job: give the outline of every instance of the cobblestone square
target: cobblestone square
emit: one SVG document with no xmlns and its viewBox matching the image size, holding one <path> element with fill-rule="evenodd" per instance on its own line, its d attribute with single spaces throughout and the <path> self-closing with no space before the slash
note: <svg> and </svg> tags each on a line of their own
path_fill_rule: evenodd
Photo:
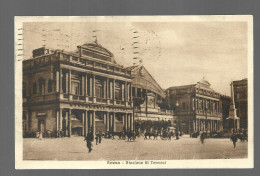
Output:
<svg viewBox="0 0 260 176">
<path fill-rule="evenodd" d="M 158 139 L 159 140 L 145 140 L 141 136 L 134 141 L 128 142 L 127 140 L 109 139 L 102 139 L 102 143 L 97 145 L 93 141 L 93 150 L 89 154 L 83 137 L 59 138 L 54 139 L 44 138 L 42 140 L 33 138 L 23 138 L 23 159 L 26 160 L 168 160 L 191 159 L 224 159 L 247 158 L 248 154 L 248 143 L 237 141 L 237 148 L 233 148 L 233 145 L 229 138 L 216 139 L 210 138 L 205 140 L 203 145 L 198 138 L 190 138 L 187 136 L 183 136 L 178 140 L 172 139 L 171 141 Z"/>
</svg>

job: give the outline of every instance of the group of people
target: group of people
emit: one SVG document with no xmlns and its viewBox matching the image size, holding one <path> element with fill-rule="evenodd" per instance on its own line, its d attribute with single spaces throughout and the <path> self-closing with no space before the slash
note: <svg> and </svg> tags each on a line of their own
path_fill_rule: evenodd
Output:
<svg viewBox="0 0 260 176">
<path fill-rule="evenodd" d="M 84 140 L 85 142 L 86 140 L 86 143 L 89 153 L 92 151 L 92 147 L 93 147 L 92 143 L 94 140 L 94 136 L 92 132 L 92 130 L 89 130 Z M 97 146 L 99 142 L 100 144 L 102 140 L 102 133 L 100 130 L 99 133 L 97 133 L 95 137 L 96 143 Z"/>
<path fill-rule="evenodd" d="M 240 139 L 238 134 L 237 134 L 233 132 L 230 138 L 230 139 L 233 143 L 233 148 L 237 147 L 236 146 L 236 142 L 237 144 L 238 139 Z M 204 132 L 203 131 L 200 135 L 200 140 L 203 145 L 204 143 L 205 138 L 207 138 L 207 134 Z"/>
</svg>

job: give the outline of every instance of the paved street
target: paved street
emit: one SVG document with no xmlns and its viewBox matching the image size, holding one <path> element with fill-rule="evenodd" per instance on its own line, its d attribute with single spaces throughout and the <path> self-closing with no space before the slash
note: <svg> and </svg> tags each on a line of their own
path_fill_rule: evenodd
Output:
<svg viewBox="0 0 260 176">
<path fill-rule="evenodd" d="M 172 139 L 171 141 L 158 139 L 159 140 L 143 140 L 143 137 L 137 138 L 137 140 L 133 142 L 129 142 L 125 140 L 121 140 L 103 139 L 101 144 L 97 145 L 93 144 L 93 151 L 89 154 L 86 147 L 86 143 L 83 137 L 49 139 L 45 138 L 41 140 L 33 138 L 27 138 L 23 139 L 24 155 L 24 160 L 133 160 L 137 159 L 144 160 L 161 160 L 184 159 L 214 159 L 237 158 L 247 158 L 247 142 L 243 143 L 239 141 L 237 143 L 237 147 L 233 148 L 232 142 L 228 139 L 206 139 L 204 144 L 201 144 L 199 138 L 189 138 L 188 136 L 184 136 L 179 140 Z"/>
</svg>

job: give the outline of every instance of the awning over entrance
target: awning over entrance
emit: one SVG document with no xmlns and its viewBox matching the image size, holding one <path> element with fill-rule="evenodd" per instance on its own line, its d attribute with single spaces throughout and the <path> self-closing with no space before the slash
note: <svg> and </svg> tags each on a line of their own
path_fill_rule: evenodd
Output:
<svg viewBox="0 0 260 176">
<path fill-rule="evenodd" d="M 73 120 L 71 121 L 72 123 L 71 128 L 72 126 L 72 128 L 83 127 L 83 125 L 81 121 L 77 120 Z"/>
</svg>

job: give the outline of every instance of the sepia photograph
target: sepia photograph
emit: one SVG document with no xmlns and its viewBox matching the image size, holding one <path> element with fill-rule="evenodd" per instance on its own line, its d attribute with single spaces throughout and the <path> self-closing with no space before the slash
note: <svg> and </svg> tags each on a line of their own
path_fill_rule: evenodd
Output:
<svg viewBox="0 0 260 176">
<path fill-rule="evenodd" d="M 124 16 L 62 17 L 15 17 L 15 160 L 17 169 L 106 169 L 179 168 L 254 168 L 253 99 L 253 16 L 235 15 L 233 16 Z"/>
</svg>

